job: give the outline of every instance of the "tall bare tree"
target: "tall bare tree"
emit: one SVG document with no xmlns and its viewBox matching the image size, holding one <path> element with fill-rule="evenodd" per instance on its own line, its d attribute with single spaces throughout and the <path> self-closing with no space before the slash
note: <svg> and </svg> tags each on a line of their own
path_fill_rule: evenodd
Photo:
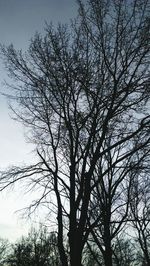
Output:
<svg viewBox="0 0 150 266">
<path fill-rule="evenodd" d="M 30 211 L 44 202 L 48 202 L 56 215 L 58 232 L 58 247 L 62 266 L 82 266 L 82 253 L 89 236 L 98 225 L 99 219 L 93 221 L 88 214 L 93 210 L 92 199 L 96 191 L 100 201 L 100 212 L 108 213 L 107 220 L 102 224 L 110 235 L 110 209 L 106 211 L 108 201 L 111 201 L 111 207 L 119 190 L 120 184 L 131 183 L 129 178 L 135 153 L 141 151 L 140 160 L 144 161 L 143 150 L 148 157 L 149 147 L 149 137 L 148 133 L 150 122 L 148 110 L 149 89 L 148 91 L 149 73 L 148 57 L 149 53 L 148 34 L 149 30 L 148 5 L 148 0 L 141 1 L 135 0 L 128 1 L 122 0 L 88 0 L 85 5 L 82 1 L 78 1 L 79 7 L 79 13 L 77 19 L 68 27 L 60 24 L 55 30 L 52 25 L 47 26 L 44 38 L 39 33 L 32 39 L 29 49 L 24 55 L 21 51 L 16 51 L 12 45 L 8 47 L 2 47 L 2 51 L 8 72 L 15 82 L 10 88 L 12 101 L 11 105 L 16 119 L 24 124 L 28 129 L 30 141 L 35 145 L 36 163 L 23 167 L 14 167 L 1 174 L 1 191 L 17 181 L 26 182 L 33 188 L 40 187 L 41 193 L 36 201 L 31 203 Z M 69 243 L 69 254 L 66 250 L 64 241 L 67 232 Z M 105 266 L 112 266 L 112 259 L 105 256 Z M 111 241 L 107 246 L 108 250 L 105 254 L 111 254 Z M 128 207 L 126 207 L 123 217 L 126 217 Z M 51 195 L 55 196 L 54 200 L 49 200 Z M 124 218 L 120 218 L 121 223 Z M 118 225 L 118 229 L 122 226 Z"/>
</svg>

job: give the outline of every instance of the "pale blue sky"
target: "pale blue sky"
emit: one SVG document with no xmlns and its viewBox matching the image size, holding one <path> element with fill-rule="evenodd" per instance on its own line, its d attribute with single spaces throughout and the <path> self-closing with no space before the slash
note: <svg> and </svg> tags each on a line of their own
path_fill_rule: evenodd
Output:
<svg viewBox="0 0 150 266">
<path fill-rule="evenodd" d="M 16 48 L 25 50 L 28 46 L 30 40 L 36 31 L 42 32 L 45 25 L 45 21 L 50 22 L 52 21 L 55 25 L 59 22 L 69 22 L 70 19 L 76 15 L 77 7 L 75 0 L 0 0 L 0 43 L 7 45 L 13 43 Z M 32 160 L 31 147 L 30 145 L 25 143 L 24 135 L 24 131 L 21 125 L 19 125 L 10 119 L 9 112 L 6 100 L 1 94 L 0 97 L 0 169 L 11 165 Z M 26 200 L 18 193 L 9 191 L 9 192 L 0 194 L 0 237 L 6 237 L 13 241 L 18 237 L 27 232 L 28 227 L 24 221 L 19 221 L 18 216 L 15 211 L 26 205 Z M 2 85 L 4 78 L 7 80 L 7 76 L 2 64 L 2 60 L 0 58 L 0 91 L 5 91 L 5 87 Z"/>
<path fill-rule="evenodd" d="M 49 22 L 53 20 L 53 23 L 57 23 L 59 21 L 64 22 L 68 22 L 70 18 L 74 16 L 76 12 L 77 5 L 75 0 L 0 0 L 0 37 L 2 42 L 8 43 L 12 42 L 19 47 L 26 46 L 29 40 L 33 35 L 35 31 L 42 31 L 45 21 Z"/>
</svg>

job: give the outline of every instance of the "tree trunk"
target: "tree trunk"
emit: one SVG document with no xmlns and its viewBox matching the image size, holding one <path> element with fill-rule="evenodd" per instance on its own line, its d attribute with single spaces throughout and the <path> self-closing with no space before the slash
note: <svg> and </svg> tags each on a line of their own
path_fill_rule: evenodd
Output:
<svg viewBox="0 0 150 266">
<path fill-rule="evenodd" d="M 104 224 L 104 231 L 105 231 L 104 235 L 105 233 L 104 238 L 104 243 L 105 247 L 104 258 L 105 266 L 112 266 L 112 254 L 111 241 L 110 226 L 110 206 L 108 207 L 109 211 L 106 212 Z M 107 211 L 107 208 L 106 209 Z"/>
<path fill-rule="evenodd" d="M 71 256 L 70 257 L 70 266 L 82 266 L 81 259 L 82 259 L 82 255 L 78 252 L 73 252 L 75 253 Z"/>
<path fill-rule="evenodd" d="M 112 266 L 112 251 L 110 246 L 108 247 L 106 247 L 104 258 L 105 266 Z"/>
<path fill-rule="evenodd" d="M 70 266 L 82 266 L 81 262 L 82 258 L 82 251 L 81 246 L 79 242 L 78 240 L 77 242 L 77 236 L 74 235 L 74 239 L 72 239 L 72 242 L 70 246 Z"/>
<path fill-rule="evenodd" d="M 70 266 L 82 266 L 81 262 L 81 258 L 79 257 L 74 258 L 76 257 L 70 259 Z"/>
</svg>

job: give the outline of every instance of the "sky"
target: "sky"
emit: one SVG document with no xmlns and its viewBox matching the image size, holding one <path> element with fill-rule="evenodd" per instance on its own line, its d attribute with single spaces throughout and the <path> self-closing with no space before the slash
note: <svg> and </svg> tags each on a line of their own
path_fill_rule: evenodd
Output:
<svg viewBox="0 0 150 266">
<path fill-rule="evenodd" d="M 45 26 L 45 22 L 52 22 L 56 24 L 59 22 L 66 23 L 76 15 L 77 7 L 75 0 L 0 0 L 0 43 L 7 45 L 13 43 L 16 49 L 21 49 L 26 50 L 32 38 L 36 31 L 42 32 Z M 14 164 L 16 165 L 33 160 L 32 146 L 25 142 L 24 130 L 23 126 L 11 119 L 11 113 L 8 107 L 7 101 L 4 96 L 0 94 L 0 170 L 8 167 Z M 13 191 L 9 190 L 0 193 L 0 237 L 8 238 L 10 241 L 14 241 L 22 235 L 26 235 L 32 222 L 21 219 L 16 211 L 24 207 L 28 201 L 26 196 L 22 196 L 22 192 L 18 186 Z M 4 80 L 8 81 L 7 73 L 4 68 L 2 61 L 0 57 L 0 92 L 5 92 L 6 88 L 4 85 Z"/>
</svg>

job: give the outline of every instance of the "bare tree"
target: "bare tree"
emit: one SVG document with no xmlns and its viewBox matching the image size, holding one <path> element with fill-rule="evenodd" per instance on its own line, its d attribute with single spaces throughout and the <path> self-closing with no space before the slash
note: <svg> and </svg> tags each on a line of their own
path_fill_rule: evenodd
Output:
<svg viewBox="0 0 150 266">
<path fill-rule="evenodd" d="M 123 235 L 118 237 L 117 236 L 113 253 L 113 257 L 114 265 L 117 266 L 135 266 L 139 265 L 140 261 L 137 260 L 137 256 L 136 255 L 139 251 L 137 247 L 134 242 L 130 239 L 125 236 L 127 235 Z"/>
<path fill-rule="evenodd" d="M 113 248 L 117 236 L 126 226 L 132 220 L 130 216 L 130 205 L 132 201 L 133 196 L 133 192 L 134 182 L 137 178 L 137 168 L 139 173 L 143 167 L 141 164 L 144 162 L 144 169 L 148 170 L 149 161 L 148 154 L 145 149 L 141 150 L 137 158 L 135 155 L 135 149 L 129 154 L 127 149 L 123 144 L 112 150 L 105 153 L 105 155 L 103 159 L 99 161 L 99 165 L 95 167 L 94 186 L 97 182 L 96 189 L 92 193 L 89 215 L 89 226 L 91 229 L 92 241 L 94 240 L 102 254 L 106 265 L 112 264 Z M 105 144 L 105 148 L 110 147 L 113 140 L 112 136 L 110 136 L 109 141 L 107 140 Z M 140 140 L 136 141 L 136 143 L 140 143 Z"/>
<path fill-rule="evenodd" d="M 143 260 L 144 265 L 150 265 L 150 188 L 149 175 L 148 177 L 145 172 L 144 170 L 144 176 L 142 170 L 142 174 L 138 172 L 138 177 L 136 177 L 132 191 L 131 209 L 132 225 L 135 231 L 136 237 L 136 239 L 139 244 L 141 248 Z"/>
<path fill-rule="evenodd" d="M 37 229 L 31 228 L 31 229 L 27 237 L 23 237 L 18 241 L 15 243 L 11 245 L 11 250 L 10 254 L 6 256 L 5 261 L 7 266 L 59 266 L 60 264 L 59 256 L 58 252 L 57 243 L 57 236 L 54 232 L 48 233 L 48 232 L 45 227 L 41 227 Z"/>
<path fill-rule="evenodd" d="M 101 203 L 100 212 L 106 212 L 107 202 L 111 199 L 111 207 L 115 198 L 114 193 L 119 193 L 118 184 L 126 183 L 130 184 L 130 174 L 131 164 L 134 160 L 134 154 L 141 150 L 140 160 L 144 161 L 146 157 L 141 155 L 143 150 L 148 157 L 149 147 L 149 116 L 147 112 L 149 95 L 148 87 L 149 75 L 148 55 L 149 51 L 148 38 L 149 25 L 148 12 L 148 1 L 142 1 L 89 0 L 84 7 L 83 1 L 78 1 L 79 7 L 79 15 L 69 28 L 60 24 L 56 30 L 52 25 L 47 26 L 44 38 L 39 33 L 32 39 L 29 49 L 24 55 L 21 51 L 16 51 L 12 45 L 8 47 L 2 47 L 2 51 L 9 74 L 17 82 L 11 87 L 12 109 L 16 118 L 27 127 L 30 141 L 35 145 L 36 163 L 25 167 L 14 167 L 1 174 L 1 190 L 18 181 L 27 182 L 31 189 L 35 187 L 40 187 L 41 194 L 37 200 L 30 205 L 30 212 L 43 203 L 48 203 L 51 209 L 56 213 L 58 232 L 58 247 L 62 266 L 82 266 L 82 253 L 89 236 L 98 225 L 99 218 L 94 221 L 88 214 L 93 211 L 92 200 L 96 191 Z M 107 223 L 103 223 L 108 234 L 110 234 L 110 209 L 108 209 Z M 64 240 L 67 232 L 69 243 L 69 254 L 66 250 Z M 105 265 L 112 266 L 112 260 L 105 257 Z M 111 242 L 109 242 L 107 254 L 111 254 Z M 50 195 L 55 196 L 54 200 L 50 200 Z M 123 218 L 126 216 L 128 206 L 126 208 Z M 110 187 L 112 195 L 108 193 Z M 104 208 L 101 207 L 105 200 Z M 118 231 L 121 225 L 117 225 Z"/>
</svg>

